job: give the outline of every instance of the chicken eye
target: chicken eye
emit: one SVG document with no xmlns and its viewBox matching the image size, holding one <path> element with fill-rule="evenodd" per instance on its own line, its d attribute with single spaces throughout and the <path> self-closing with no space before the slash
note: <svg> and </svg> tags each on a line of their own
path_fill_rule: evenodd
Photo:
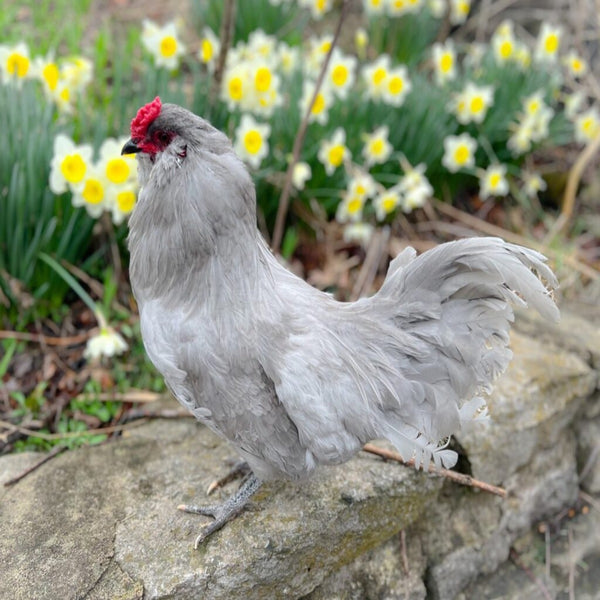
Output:
<svg viewBox="0 0 600 600">
<path fill-rule="evenodd" d="M 169 132 L 162 130 L 161 130 L 157 132 L 156 136 L 157 140 L 161 145 L 165 146 L 169 144 L 172 138 L 172 134 Z"/>
</svg>

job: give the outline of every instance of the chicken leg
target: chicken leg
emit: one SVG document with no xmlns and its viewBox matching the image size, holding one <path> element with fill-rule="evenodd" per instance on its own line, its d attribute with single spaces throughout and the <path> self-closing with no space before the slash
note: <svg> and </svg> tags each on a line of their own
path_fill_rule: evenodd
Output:
<svg viewBox="0 0 600 600">
<path fill-rule="evenodd" d="M 195 540 L 194 547 L 196 550 L 200 544 L 234 518 L 241 512 L 252 495 L 258 490 L 262 483 L 251 471 L 246 477 L 238 490 L 229 498 L 224 503 L 206 506 L 188 505 L 182 505 L 178 506 L 179 510 L 190 513 L 213 517 L 214 521 L 205 527 Z"/>
</svg>

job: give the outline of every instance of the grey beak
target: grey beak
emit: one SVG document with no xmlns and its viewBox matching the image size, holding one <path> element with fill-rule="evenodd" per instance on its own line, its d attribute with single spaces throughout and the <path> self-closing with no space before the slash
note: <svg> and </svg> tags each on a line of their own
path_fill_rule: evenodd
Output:
<svg viewBox="0 0 600 600">
<path fill-rule="evenodd" d="M 141 151 L 140 149 L 134 141 L 133 139 L 129 139 L 124 145 L 121 151 L 121 155 L 137 153 Z"/>
</svg>

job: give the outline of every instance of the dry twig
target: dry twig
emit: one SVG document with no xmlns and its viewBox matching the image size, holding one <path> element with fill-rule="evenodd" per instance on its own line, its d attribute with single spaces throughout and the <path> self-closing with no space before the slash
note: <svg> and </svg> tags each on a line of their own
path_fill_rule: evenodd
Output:
<svg viewBox="0 0 600 600">
<path fill-rule="evenodd" d="M 66 449 L 66 446 L 55 446 L 50 452 L 41 459 L 26 469 L 16 476 L 4 482 L 4 486 L 8 487 L 15 484 L 28 475 L 50 460 L 55 457 Z"/>
<path fill-rule="evenodd" d="M 89 394 L 80 394 L 73 399 L 76 400 L 96 400 L 104 402 L 108 402 L 113 401 L 117 402 L 142 403 L 147 403 L 154 402 L 160 399 L 163 395 L 158 393 L 145 390 L 136 389 L 132 389 L 124 393 L 108 392 L 110 393 Z"/>
<path fill-rule="evenodd" d="M 144 418 L 133 423 L 110 426 L 102 428 L 91 429 L 77 432 L 56 433 L 52 434 L 34 430 L 16 425 L 6 421 L 0 420 L 0 427 L 23 434 L 27 436 L 33 436 L 47 441 L 51 441 L 75 438 L 90 435 L 107 434 L 122 431 L 136 427 L 144 423 L 148 419 Z"/>
<path fill-rule="evenodd" d="M 33 342 L 50 346 L 74 346 L 85 342 L 96 333 L 96 329 L 93 329 L 86 332 L 74 336 L 62 337 L 51 337 L 40 334 L 34 334 L 23 332 L 19 332 L 7 330 L 0 330 L 0 339 L 15 339 L 19 341 Z"/>
<path fill-rule="evenodd" d="M 543 244 L 548 244 L 559 234 L 564 230 L 572 217 L 576 198 L 576 194 L 581 178 L 586 167 L 600 148 L 600 133 L 586 146 L 577 159 L 569 172 L 560 214 L 558 218 L 546 236 Z"/>
<path fill-rule="evenodd" d="M 511 561 L 520 569 L 524 572 L 527 576 L 540 590 L 542 594 L 546 600 L 552 600 L 552 597 L 549 591 L 543 582 L 525 565 L 521 562 L 520 557 L 516 550 L 511 547 L 509 556 Z"/>
<path fill-rule="evenodd" d="M 441 212 L 463 223 L 474 230 L 493 236 L 501 237 L 509 242 L 530 247 L 538 251 L 548 255 L 555 259 L 557 258 L 557 253 L 543 243 L 527 238 L 482 220 L 456 208 L 450 204 L 437 200 L 433 200 L 436 208 Z M 595 280 L 600 279 L 600 273 L 591 267 L 572 256 L 561 256 L 562 261 L 590 279 Z"/>
<path fill-rule="evenodd" d="M 312 98 L 307 107 L 307 109 L 297 132 L 294 142 L 292 152 L 292 157 L 286 173 L 283 190 L 280 199 L 276 219 L 271 247 L 274 253 L 278 253 L 282 240 L 285 221 L 288 209 L 292 183 L 292 177 L 295 166 L 298 162 L 306 133 L 311 112 L 323 82 L 330 60 L 332 54 L 338 42 L 342 27 L 349 10 L 350 0 L 343 0 L 339 18 L 333 39 L 320 71 Z"/>
<path fill-rule="evenodd" d="M 489 493 L 505 498 L 507 494 L 506 490 L 502 488 L 476 479 L 468 475 L 445 469 L 437 469 L 432 464 L 429 469 L 429 473 L 436 475 L 442 476 L 459 484 L 476 488 Z M 414 459 L 406 461 L 397 453 L 376 446 L 372 444 L 365 444 L 362 449 L 366 452 L 376 455 L 388 460 L 392 460 L 408 466 L 414 466 Z"/>
<path fill-rule="evenodd" d="M 387 244 L 390 236 L 389 228 L 385 227 L 380 231 L 373 234 L 367 250 L 367 253 L 352 291 L 350 298 L 352 300 L 356 300 L 361 297 L 363 293 L 368 292 L 374 280 L 383 255 L 387 248 Z"/>
<path fill-rule="evenodd" d="M 209 111 L 213 107 L 220 88 L 226 62 L 227 55 L 232 41 L 235 22 L 235 16 L 236 4 L 235 0 L 225 0 L 224 8 L 220 31 L 220 49 L 209 94 Z"/>
</svg>

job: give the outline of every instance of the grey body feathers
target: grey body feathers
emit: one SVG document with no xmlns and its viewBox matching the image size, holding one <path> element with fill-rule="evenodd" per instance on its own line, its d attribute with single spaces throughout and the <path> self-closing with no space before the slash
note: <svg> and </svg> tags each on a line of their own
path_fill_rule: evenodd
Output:
<svg viewBox="0 0 600 600">
<path fill-rule="evenodd" d="M 272 255 L 257 230 L 255 220 L 255 191 L 250 177 L 225 136 L 198 117 L 175 105 L 164 105 L 156 122 L 177 134 L 169 146 L 152 160 L 148 155 L 139 155 L 142 190 L 130 222 L 131 280 L 139 306 L 143 339 L 148 353 L 177 399 L 202 421 L 230 441 L 261 479 L 306 477 L 317 465 L 345 462 L 372 438 L 388 438 L 407 459 L 414 456 L 418 462 L 452 465 L 456 455 L 443 447 L 443 441 L 483 408 L 478 396 L 509 363 L 508 332 L 513 318 L 512 303 L 527 303 L 551 320 L 559 316 L 547 287 L 556 288 L 557 281 L 539 253 L 492 238 L 472 238 L 442 245 L 418 257 L 408 248 L 391 263 L 384 285 L 374 296 L 351 303 L 340 303 L 291 274 Z"/>
</svg>

